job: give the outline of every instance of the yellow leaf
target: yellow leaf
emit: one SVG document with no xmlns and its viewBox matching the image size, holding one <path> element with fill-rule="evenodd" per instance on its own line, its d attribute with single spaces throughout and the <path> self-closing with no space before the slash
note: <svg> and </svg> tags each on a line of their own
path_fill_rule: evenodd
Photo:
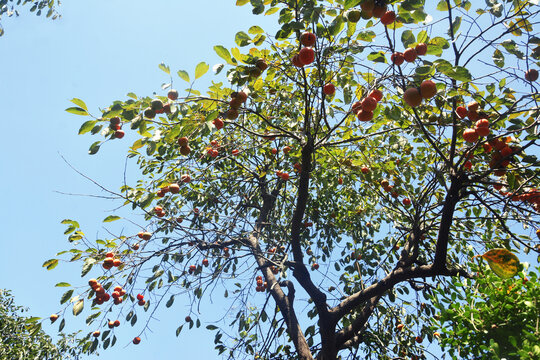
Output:
<svg viewBox="0 0 540 360">
<path fill-rule="evenodd" d="M 518 273 L 520 265 L 520 261 L 516 255 L 508 250 L 503 248 L 497 248 L 488 251 L 484 254 L 480 256 L 487 261 L 490 267 L 499 277 L 504 278 L 510 278 L 514 276 Z"/>
</svg>

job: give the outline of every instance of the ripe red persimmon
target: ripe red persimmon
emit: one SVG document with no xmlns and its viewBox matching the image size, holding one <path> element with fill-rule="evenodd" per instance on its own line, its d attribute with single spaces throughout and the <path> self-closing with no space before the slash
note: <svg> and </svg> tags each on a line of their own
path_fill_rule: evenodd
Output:
<svg viewBox="0 0 540 360">
<path fill-rule="evenodd" d="M 217 119 L 213 120 L 213 123 L 217 130 L 219 130 L 223 128 L 224 124 L 223 120 L 219 118 L 215 118 Z M 230 109 L 233 110 L 235 109 Z"/>
<path fill-rule="evenodd" d="M 114 134 L 114 137 L 120 139 L 124 137 L 125 136 L 125 132 L 122 130 L 116 130 Z"/>
<path fill-rule="evenodd" d="M 463 118 L 467 117 L 468 112 L 466 108 L 463 106 L 458 106 L 455 111 L 459 118 L 463 119 Z"/>
<path fill-rule="evenodd" d="M 362 109 L 362 106 L 360 101 L 357 101 L 352 104 L 351 111 L 355 114 L 360 110 Z"/>
<path fill-rule="evenodd" d="M 387 11 L 387 6 L 386 4 L 382 5 L 378 5 L 376 4 L 373 8 L 372 12 L 372 16 L 376 18 L 382 18 L 382 17 Z"/>
<path fill-rule="evenodd" d="M 268 65 L 264 59 L 258 59 L 255 65 L 256 67 L 262 71 L 266 70 L 268 67 Z"/>
<path fill-rule="evenodd" d="M 425 43 L 418 43 L 415 48 L 417 55 L 422 56 L 426 54 L 427 52 L 427 44 Z"/>
<path fill-rule="evenodd" d="M 175 100 L 178 99 L 178 91 L 173 89 L 171 89 L 168 93 L 167 97 L 171 100 Z"/>
<path fill-rule="evenodd" d="M 406 62 L 413 62 L 416 60 L 417 56 L 416 50 L 413 48 L 408 48 L 403 52 L 403 56 Z"/>
<path fill-rule="evenodd" d="M 115 116 L 110 119 L 110 123 L 112 126 L 119 125 L 121 121 L 121 119 L 119 117 Z"/>
<path fill-rule="evenodd" d="M 392 54 L 390 60 L 391 58 L 392 63 L 399 66 L 399 65 L 403 64 L 404 60 L 405 60 L 404 55 L 404 54 L 400 52 L 396 52 Z"/>
<path fill-rule="evenodd" d="M 303 67 L 304 65 L 300 60 L 298 55 L 295 55 L 291 60 L 294 66 L 297 67 Z"/>
<path fill-rule="evenodd" d="M 383 94 L 381 90 L 375 89 L 371 91 L 368 96 L 373 98 L 378 102 L 382 100 L 383 96 Z"/>
<path fill-rule="evenodd" d="M 367 111 L 362 109 L 357 113 L 357 118 L 361 121 L 365 121 L 363 122 L 369 121 L 373 119 L 373 112 L 371 111 Z"/>
<path fill-rule="evenodd" d="M 406 103 L 411 107 L 415 107 L 420 105 L 422 101 L 422 97 L 420 91 L 416 88 L 408 88 L 404 93 L 403 98 Z"/>
<path fill-rule="evenodd" d="M 234 119 L 238 118 L 239 114 L 237 110 L 231 108 L 226 111 L 226 118 L 230 120 L 234 120 Z M 217 129 L 217 124 L 216 127 Z M 217 118 L 216 120 L 218 120 Z"/>
<path fill-rule="evenodd" d="M 423 98 L 428 99 L 429 99 L 435 96 L 437 92 L 437 88 L 435 83 L 433 81 L 429 80 L 425 80 L 421 83 L 420 88 L 420 92 Z"/>
<path fill-rule="evenodd" d="M 135 337 L 133 340 L 133 344 L 139 344 L 141 340 L 140 337 Z"/>
<path fill-rule="evenodd" d="M 474 101 L 472 101 L 467 104 L 467 107 L 469 111 L 477 112 L 479 110 L 479 106 L 478 102 Z"/>
<path fill-rule="evenodd" d="M 330 96 L 334 94 L 335 92 L 335 86 L 331 83 L 327 83 L 329 84 L 324 85 L 323 90 L 324 94 Z"/>
<path fill-rule="evenodd" d="M 381 18 L 381 23 L 386 26 L 392 24 L 396 19 L 396 15 L 394 11 L 388 11 L 384 13 Z"/>
<path fill-rule="evenodd" d="M 299 60 L 303 65 L 307 65 L 311 64 L 314 61 L 315 57 L 315 51 L 310 47 L 305 47 L 300 50 L 298 54 Z"/>
<path fill-rule="evenodd" d="M 179 185 L 176 183 L 169 185 L 169 189 L 172 194 L 176 194 L 179 193 L 180 189 Z"/>
<path fill-rule="evenodd" d="M 361 102 L 362 110 L 373 112 L 371 111 L 374 111 L 377 106 L 377 100 L 374 98 L 370 96 L 365 97 Z"/>
<path fill-rule="evenodd" d="M 411 200 L 408 198 L 404 198 L 402 201 L 403 205 L 408 206 L 411 204 Z"/>
<path fill-rule="evenodd" d="M 524 76 L 526 80 L 532 82 L 537 80 L 539 76 L 539 74 L 537 70 L 535 69 L 531 69 L 527 71 Z"/>
<path fill-rule="evenodd" d="M 463 133 L 463 137 L 466 142 L 474 143 L 475 142 L 478 140 L 478 134 L 475 129 L 466 129 Z"/>
<path fill-rule="evenodd" d="M 144 299 L 144 295 L 143 295 L 139 293 L 140 294 L 137 294 L 136 298 L 138 299 L 136 300 L 140 300 L 139 301 Z"/>
<path fill-rule="evenodd" d="M 305 32 L 301 34 L 300 39 L 301 44 L 307 47 L 312 47 L 316 42 L 316 35 L 310 32 Z"/>
</svg>

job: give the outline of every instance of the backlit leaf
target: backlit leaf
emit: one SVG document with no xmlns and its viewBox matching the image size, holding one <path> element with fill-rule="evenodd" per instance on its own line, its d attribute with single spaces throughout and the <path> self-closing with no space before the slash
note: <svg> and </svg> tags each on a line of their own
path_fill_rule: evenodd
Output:
<svg viewBox="0 0 540 360">
<path fill-rule="evenodd" d="M 58 259 L 52 259 L 45 261 L 42 266 L 43 268 L 44 266 L 47 270 L 51 270 L 55 268 L 58 264 Z"/>
<path fill-rule="evenodd" d="M 68 108 L 64 111 L 77 115 L 81 115 L 85 116 L 89 115 L 88 113 L 85 109 L 78 107 L 72 107 Z"/>
<path fill-rule="evenodd" d="M 179 70 L 177 73 L 180 78 L 187 82 L 190 82 L 190 78 L 188 73 L 187 72 L 183 70 Z"/>
<path fill-rule="evenodd" d="M 82 311 L 84 307 L 84 301 L 83 299 L 79 299 L 73 306 L 73 315 L 75 316 L 79 315 Z"/>
<path fill-rule="evenodd" d="M 195 72 L 195 79 L 197 79 L 204 75 L 209 69 L 209 65 L 204 62 L 200 62 L 196 67 Z"/>
<path fill-rule="evenodd" d="M 514 276 L 519 272 L 520 263 L 518 257 L 513 253 L 506 249 L 502 248 L 497 248 L 488 251 L 484 254 L 480 256 L 487 261 L 490 267 L 499 277 L 504 278 L 509 278 Z"/>
<path fill-rule="evenodd" d="M 115 221 L 121 219 L 121 217 L 113 215 L 109 215 L 111 216 L 107 216 L 103 221 L 104 222 L 110 222 Z"/>
</svg>

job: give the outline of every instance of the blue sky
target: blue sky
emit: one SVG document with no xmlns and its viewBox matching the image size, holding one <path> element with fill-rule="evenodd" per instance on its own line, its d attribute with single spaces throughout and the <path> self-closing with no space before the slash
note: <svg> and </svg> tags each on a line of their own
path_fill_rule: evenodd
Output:
<svg viewBox="0 0 540 360">
<path fill-rule="evenodd" d="M 249 6 L 235 7 L 233 1 L 212 0 L 186 1 L 171 0 L 141 1 L 100 0 L 91 2 L 67 1 L 58 9 L 63 18 L 53 21 L 29 14 L 27 8 L 22 8 L 21 17 L 2 19 L 6 32 L 0 40 L 0 103 L 3 138 L 0 145 L 2 155 L 0 185 L 4 205 L 0 209 L 0 220 L 3 232 L 0 247 L 3 258 L 0 264 L 0 287 L 12 290 L 17 303 L 30 309 L 30 314 L 46 318 L 61 308 L 59 298 L 66 289 L 53 287 L 56 283 L 64 281 L 82 286 L 86 280 L 80 279 L 80 265 L 61 264 L 49 273 L 40 266 L 59 251 L 69 248 L 61 221 L 66 218 L 77 219 L 90 239 L 105 232 L 101 220 L 119 205 L 106 200 L 61 194 L 57 192 L 101 195 L 99 189 L 78 175 L 62 160 L 61 156 L 82 172 L 103 185 L 116 190 L 121 183 L 129 135 L 124 140 L 109 143 L 95 156 L 87 155 L 88 147 L 95 139 L 88 135 L 78 136 L 77 132 L 84 118 L 64 112 L 74 97 L 83 99 L 93 112 L 117 99 L 124 99 L 129 91 L 146 96 L 161 91 L 160 85 L 169 79 L 157 66 L 162 62 L 168 64 L 174 73 L 181 68 L 192 73 L 197 63 L 204 61 L 211 65 L 221 62 L 213 50 L 214 45 L 234 46 L 234 34 L 256 24 L 268 29 L 269 19 L 252 16 Z M 175 330 L 185 317 L 185 305 L 177 300 L 173 308 L 156 314 L 157 319 L 149 325 L 154 332 L 147 332 L 139 346 L 130 345 L 130 340 L 137 335 L 140 327 L 122 326 L 116 330 L 119 339 L 116 346 L 100 354 L 102 359 L 122 358 L 139 359 L 171 358 L 171 354 L 211 359 L 218 357 L 212 347 L 214 334 L 207 330 L 192 330 L 175 337 Z M 72 331 L 82 327 L 84 332 L 94 330 L 85 326 L 86 310 L 78 319 L 68 313 L 66 331 Z M 56 331 L 58 322 L 52 326 L 45 320 L 44 328 L 50 335 Z M 210 71 L 200 81 L 201 88 L 213 78 Z M 182 89 L 182 80 L 175 76 L 176 85 Z"/>
</svg>

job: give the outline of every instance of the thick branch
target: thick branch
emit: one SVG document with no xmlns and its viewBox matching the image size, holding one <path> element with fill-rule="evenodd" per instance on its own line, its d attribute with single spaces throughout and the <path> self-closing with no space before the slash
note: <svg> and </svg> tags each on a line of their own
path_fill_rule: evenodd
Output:
<svg viewBox="0 0 540 360">
<path fill-rule="evenodd" d="M 340 349 L 345 348 L 345 344 L 349 341 L 359 337 L 358 333 L 362 330 L 369 319 L 375 308 L 381 296 L 376 296 L 368 300 L 370 301 L 363 307 L 361 312 L 357 316 L 355 320 L 348 326 L 339 331 L 336 335 L 336 346 Z"/>
<path fill-rule="evenodd" d="M 280 285 L 271 270 L 259 244 L 259 237 L 262 230 L 268 219 L 270 213 L 273 209 L 281 186 L 280 184 L 271 194 L 267 193 L 265 184 L 261 183 L 261 189 L 263 200 L 263 206 L 256 223 L 255 229 L 248 238 L 248 243 L 259 267 L 262 271 L 270 289 L 270 293 L 278 306 L 287 325 L 288 333 L 296 349 L 300 359 L 305 360 L 309 360 L 313 359 L 309 346 L 307 343 L 293 308 L 294 290 L 289 284 L 285 284 L 289 287 L 289 296 L 285 295 Z"/>
</svg>

